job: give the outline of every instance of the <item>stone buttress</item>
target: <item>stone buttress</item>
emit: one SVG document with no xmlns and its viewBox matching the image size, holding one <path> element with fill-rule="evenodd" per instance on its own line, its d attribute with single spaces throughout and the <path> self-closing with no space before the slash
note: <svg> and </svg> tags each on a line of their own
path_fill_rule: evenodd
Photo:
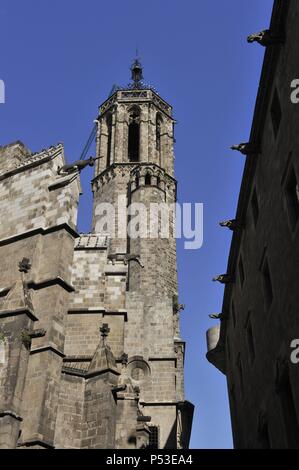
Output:
<svg viewBox="0 0 299 470">
<path fill-rule="evenodd" d="M 0 283 L 0 344 L 2 350 L 0 368 L 0 448 L 29 447 L 53 447 L 64 344 L 66 322 L 70 293 L 73 289 L 71 285 L 71 268 L 73 259 L 78 197 L 80 190 L 78 174 L 63 177 L 57 176 L 57 169 L 65 163 L 62 144 L 34 155 L 20 142 L 0 148 L 0 254 L 1 260 Z"/>
</svg>

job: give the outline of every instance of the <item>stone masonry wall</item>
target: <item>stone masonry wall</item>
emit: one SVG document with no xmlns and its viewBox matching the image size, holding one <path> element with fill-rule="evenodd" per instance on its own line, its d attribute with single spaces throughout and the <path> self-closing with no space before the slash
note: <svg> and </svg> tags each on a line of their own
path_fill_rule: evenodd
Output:
<svg viewBox="0 0 299 470">
<path fill-rule="evenodd" d="M 32 155 L 20 142 L 0 149 L 0 220 L 0 254 L 2 262 L 0 277 L 0 288 L 6 294 L 2 297 L 1 328 L 10 345 L 9 368 L 0 366 L 1 384 L 14 383 L 18 401 L 8 407 L 4 395 L 0 394 L 0 409 L 5 411 L 0 420 L 0 430 L 5 432 L 6 421 L 10 421 L 9 426 L 15 427 L 8 447 L 22 446 L 48 447 L 53 445 L 55 421 L 60 383 L 66 319 L 69 298 L 71 277 L 77 209 L 80 186 L 77 173 L 64 177 L 57 175 L 57 169 L 64 164 L 63 146 L 59 145 L 37 154 Z M 15 299 L 14 290 L 20 281 L 19 263 L 23 260 L 29 260 L 23 284 L 23 310 L 17 310 L 10 301 L 10 291 Z M 12 359 L 19 351 L 22 355 L 19 360 L 22 369 L 12 368 Z M 20 323 L 21 318 L 31 317 L 31 322 Z M 10 388 L 10 395 L 14 397 L 14 390 Z M 13 425 L 17 420 L 18 426 Z"/>
</svg>

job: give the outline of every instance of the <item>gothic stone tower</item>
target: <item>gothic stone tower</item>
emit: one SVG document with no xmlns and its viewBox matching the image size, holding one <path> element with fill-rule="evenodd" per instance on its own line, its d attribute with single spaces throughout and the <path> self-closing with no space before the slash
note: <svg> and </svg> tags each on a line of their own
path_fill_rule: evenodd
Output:
<svg viewBox="0 0 299 470">
<path fill-rule="evenodd" d="M 170 211 L 169 224 L 170 233 L 168 238 L 163 238 L 158 230 L 162 227 L 155 227 L 159 236 L 141 233 L 136 237 L 129 237 L 123 229 L 127 222 L 133 222 L 123 209 L 130 206 L 133 210 L 135 203 L 143 203 L 148 220 L 152 203 L 173 206 L 176 200 L 176 181 L 174 177 L 173 126 L 172 108 L 149 87 L 143 85 L 141 64 L 136 60 L 132 67 L 132 84 L 126 88 L 117 90 L 99 109 L 97 144 L 97 165 L 93 182 L 94 201 L 93 228 L 94 232 L 112 231 L 108 258 L 115 266 L 124 260 L 127 265 L 126 290 L 124 300 L 124 307 L 127 313 L 127 320 L 123 325 L 123 348 L 129 359 L 130 377 L 133 383 L 140 388 L 140 404 L 145 415 L 151 416 L 150 429 L 156 428 L 160 447 L 187 447 L 192 423 L 186 423 L 192 416 L 192 406 L 184 401 L 183 367 L 184 357 L 184 343 L 180 337 L 178 316 L 179 312 L 177 285 L 176 248 L 173 223 L 174 219 Z M 115 225 L 107 224 L 102 209 L 103 202 L 112 204 L 116 209 Z M 150 220 L 146 226 L 150 230 Z"/>
<path fill-rule="evenodd" d="M 173 166 L 173 120 L 170 106 L 142 82 L 142 68 L 137 60 L 132 67 L 132 84 L 117 90 L 101 105 L 98 120 L 95 176 L 92 183 L 94 196 L 93 233 L 81 234 L 76 233 L 77 204 L 80 188 L 78 165 L 65 165 L 62 145 L 34 155 L 20 142 L 0 149 L 0 180 L 1 210 L 0 251 L 3 255 L 0 286 L 0 448 L 26 447 L 37 448 L 188 448 L 194 406 L 184 399 L 183 373 L 185 344 L 180 337 L 176 263 L 173 214 L 170 218 L 170 236 L 161 235 L 161 214 L 151 233 L 136 237 L 126 230 L 127 222 L 135 221 L 131 208 L 142 202 L 146 215 L 153 203 L 173 204 L 176 199 L 176 184 Z M 112 207 L 116 214 L 115 226 L 105 215 L 103 208 L 107 211 Z M 7 213 L 12 214 L 9 220 L 4 219 Z M 157 230 L 159 237 L 150 236 Z"/>
</svg>

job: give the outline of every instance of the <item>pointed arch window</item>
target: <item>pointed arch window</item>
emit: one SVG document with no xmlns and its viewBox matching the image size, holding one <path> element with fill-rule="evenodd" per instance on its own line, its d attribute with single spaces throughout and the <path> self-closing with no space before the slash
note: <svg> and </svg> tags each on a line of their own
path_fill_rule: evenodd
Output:
<svg viewBox="0 0 299 470">
<path fill-rule="evenodd" d="M 107 116 L 106 120 L 107 126 L 107 156 L 106 165 L 107 167 L 110 166 L 111 162 L 111 158 L 112 138 L 112 115 L 109 113 Z"/>
<path fill-rule="evenodd" d="M 161 151 L 161 132 L 162 124 L 163 120 L 161 114 L 159 113 L 157 113 L 156 118 L 156 150 Z"/>
<path fill-rule="evenodd" d="M 150 173 L 147 173 L 145 176 L 145 185 L 147 186 L 151 185 L 151 177 Z"/>
<path fill-rule="evenodd" d="M 135 162 L 139 161 L 140 157 L 140 111 L 138 107 L 134 107 L 130 109 L 129 119 L 128 142 L 128 158 L 130 162 Z"/>
</svg>

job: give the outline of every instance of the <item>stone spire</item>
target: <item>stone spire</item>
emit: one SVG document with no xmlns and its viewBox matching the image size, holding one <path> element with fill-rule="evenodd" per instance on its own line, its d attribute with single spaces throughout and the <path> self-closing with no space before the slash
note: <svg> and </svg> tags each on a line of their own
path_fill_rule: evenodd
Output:
<svg viewBox="0 0 299 470">
<path fill-rule="evenodd" d="M 0 301 L 0 312 L 26 312 L 29 317 L 36 320 L 33 309 L 31 295 L 24 277 L 31 269 L 31 264 L 29 258 L 23 258 L 18 264 L 20 275 L 18 279 L 16 280 L 12 286 L 6 288 L 0 289 L 3 292 L 9 292 Z"/>
<path fill-rule="evenodd" d="M 118 374 L 119 374 L 116 363 L 115 358 L 109 346 L 107 345 L 106 340 L 110 331 L 108 324 L 103 324 L 100 328 L 101 337 L 99 345 L 94 355 L 89 367 L 88 371 L 88 375 L 96 375 L 108 372 L 112 372 Z"/>
</svg>

